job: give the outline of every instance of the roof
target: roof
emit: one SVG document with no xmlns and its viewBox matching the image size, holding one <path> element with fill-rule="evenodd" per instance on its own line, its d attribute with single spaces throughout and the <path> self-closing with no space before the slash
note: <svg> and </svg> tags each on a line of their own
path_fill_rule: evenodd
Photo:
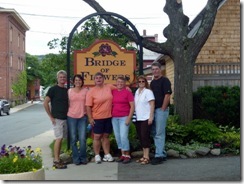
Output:
<svg viewBox="0 0 244 184">
<path fill-rule="evenodd" d="M 205 13 L 206 9 L 204 8 L 189 25 L 188 27 L 189 29 L 188 33 L 188 37 L 190 38 L 194 37 L 194 36 L 197 32 L 199 27 L 200 27 L 203 17 L 203 16 Z M 219 5 L 218 9 L 220 9 L 222 6 L 227 0 L 222 0 Z"/>
<path fill-rule="evenodd" d="M 15 9 L 7 9 L 0 7 L 0 13 L 8 13 L 12 15 L 17 21 L 25 30 L 29 30 L 30 28 L 26 22 L 24 20 Z"/>
<path fill-rule="evenodd" d="M 194 36 L 197 32 L 201 24 L 203 16 L 206 10 L 204 7 L 201 12 L 197 15 L 195 19 L 194 18 L 190 24 L 189 23 L 188 29 L 189 27 L 188 33 L 188 37 L 190 38 L 194 37 Z M 222 0 L 219 5 L 218 10 L 222 7 L 222 5 L 228 0 Z M 163 56 L 164 58 L 164 54 L 162 54 L 154 61 L 157 61 L 161 59 Z"/>
</svg>

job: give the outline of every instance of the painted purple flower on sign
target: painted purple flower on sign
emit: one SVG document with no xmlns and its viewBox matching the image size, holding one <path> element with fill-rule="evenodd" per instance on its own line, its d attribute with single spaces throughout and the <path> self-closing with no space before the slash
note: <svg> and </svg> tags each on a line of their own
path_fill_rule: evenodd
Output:
<svg viewBox="0 0 244 184">
<path fill-rule="evenodd" d="M 107 44 L 102 44 L 99 48 L 99 52 L 100 52 L 102 56 L 111 55 L 112 51 L 111 46 L 106 43 Z"/>
<path fill-rule="evenodd" d="M 93 53 L 94 57 L 101 55 L 104 57 L 107 55 L 111 55 L 115 57 L 116 57 L 117 53 L 113 51 L 112 52 L 111 46 L 107 43 L 105 44 L 101 44 L 100 48 L 99 46 L 99 50 L 100 51 L 96 52 Z"/>
</svg>

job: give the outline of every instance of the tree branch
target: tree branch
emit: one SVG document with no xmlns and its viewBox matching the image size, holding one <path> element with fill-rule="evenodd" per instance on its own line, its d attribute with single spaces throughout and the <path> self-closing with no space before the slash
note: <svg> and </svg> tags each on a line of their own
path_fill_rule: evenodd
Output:
<svg viewBox="0 0 244 184">
<path fill-rule="evenodd" d="M 189 18 L 183 13 L 182 2 L 181 0 L 166 0 L 166 3 L 164 8 L 164 12 L 168 15 L 170 22 L 168 26 L 164 29 L 163 33 L 166 38 L 169 45 L 168 53 L 167 53 L 174 61 L 174 56 L 179 54 L 175 53 L 183 50 L 187 50 L 189 44 L 189 40 L 187 36 L 188 32 L 188 28 Z"/>
<path fill-rule="evenodd" d="M 201 21 L 202 21 L 200 26 L 196 34 L 193 38 L 193 43 L 191 47 L 192 51 L 192 54 L 193 52 L 195 56 L 193 57 L 197 57 L 202 47 L 203 47 L 207 40 L 209 36 L 214 25 L 215 19 L 217 14 L 218 8 L 220 4 L 223 0 L 208 0 L 207 4 L 203 10 L 202 13 Z"/>
<path fill-rule="evenodd" d="M 177 40 L 182 43 L 185 38 L 186 40 L 187 34 L 189 19 L 183 12 L 182 4 L 181 0 L 166 0 L 166 4 L 164 8 L 164 12 L 168 15 L 170 22 L 170 23 L 164 30 L 164 36 L 172 42 L 174 42 Z"/>
<path fill-rule="evenodd" d="M 193 57 L 196 58 L 202 47 L 205 43 L 211 32 L 217 12 L 218 6 L 224 0 L 209 0 L 203 11 L 205 11 L 202 18 L 202 23 L 196 35 L 192 38 L 188 38 L 189 25 L 189 19 L 183 12 L 182 4 L 182 0 L 166 0 L 166 5 L 165 3 L 164 12 L 169 16 L 170 23 L 163 31 L 164 36 L 167 38 L 167 41 L 163 43 L 159 43 L 146 39 L 142 39 L 142 46 L 152 51 L 163 54 L 168 55 L 173 59 L 173 55 L 175 55 L 176 46 L 178 47 L 177 50 L 182 50 L 187 51 L 192 54 Z M 137 44 L 139 43 L 138 39 L 135 33 L 115 17 L 107 15 L 100 16 L 110 25 L 112 26 L 120 32 L 125 35 L 132 41 L 133 41 Z M 97 12 L 102 14 L 107 11 L 98 3 L 94 0 L 82 0 L 91 6 Z"/>
<path fill-rule="evenodd" d="M 136 35 L 133 30 L 128 29 L 125 25 L 118 21 L 119 20 L 111 16 L 104 15 L 100 16 L 110 25 L 112 26 L 120 32 L 127 36 L 129 38 L 137 44 L 139 43 L 138 39 Z M 142 46 L 155 52 L 163 54 L 167 54 L 170 47 L 168 47 L 168 44 L 164 43 L 158 43 L 150 40 L 144 39 L 142 39 Z M 107 11 L 98 3 L 94 0 L 82 0 L 88 4 L 99 13 L 103 13 Z"/>
</svg>

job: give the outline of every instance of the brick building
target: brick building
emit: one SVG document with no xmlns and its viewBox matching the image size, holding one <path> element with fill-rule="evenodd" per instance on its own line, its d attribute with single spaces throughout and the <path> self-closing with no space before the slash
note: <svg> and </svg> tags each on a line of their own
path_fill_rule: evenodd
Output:
<svg viewBox="0 0 244 184">
<path fill-rule="evenodd" d="M 25 70 L 25 60 L 26 54 L 25 49 L 26 41 L 26 33 L 29 29 L 29 27 L 25 21 L 21 17 L 14 9 L 6 9 L 0 7 L 0 38 L 1 42 L 0 47 L 0 85 L 1 83 L 0 92 L 0 98 L 5 98 L 10 101 L 14 101 L 12 86 L 13 82 L 16 82 L 17 76 L 21 71 Z"/>
</svg>

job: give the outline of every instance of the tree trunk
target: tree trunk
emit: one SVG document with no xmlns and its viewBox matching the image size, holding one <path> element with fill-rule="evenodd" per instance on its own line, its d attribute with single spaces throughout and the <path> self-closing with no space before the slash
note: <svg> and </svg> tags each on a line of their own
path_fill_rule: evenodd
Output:
<svg viewBox="0 0 244 184">
<path fill-rule="evenodd" d="M 174 59 L 174 74 L 175 72 L 174 79 L 174 98 L 175 114 L 179 115 L 180 116 L 180 120 L 182 124 L 185 124 L 192 120 L 193 116 L 193 99 L 192 90 L 193 70 L 194 62 L 185 55 L 183 54 L 178 54 Z"/>
</svg>

